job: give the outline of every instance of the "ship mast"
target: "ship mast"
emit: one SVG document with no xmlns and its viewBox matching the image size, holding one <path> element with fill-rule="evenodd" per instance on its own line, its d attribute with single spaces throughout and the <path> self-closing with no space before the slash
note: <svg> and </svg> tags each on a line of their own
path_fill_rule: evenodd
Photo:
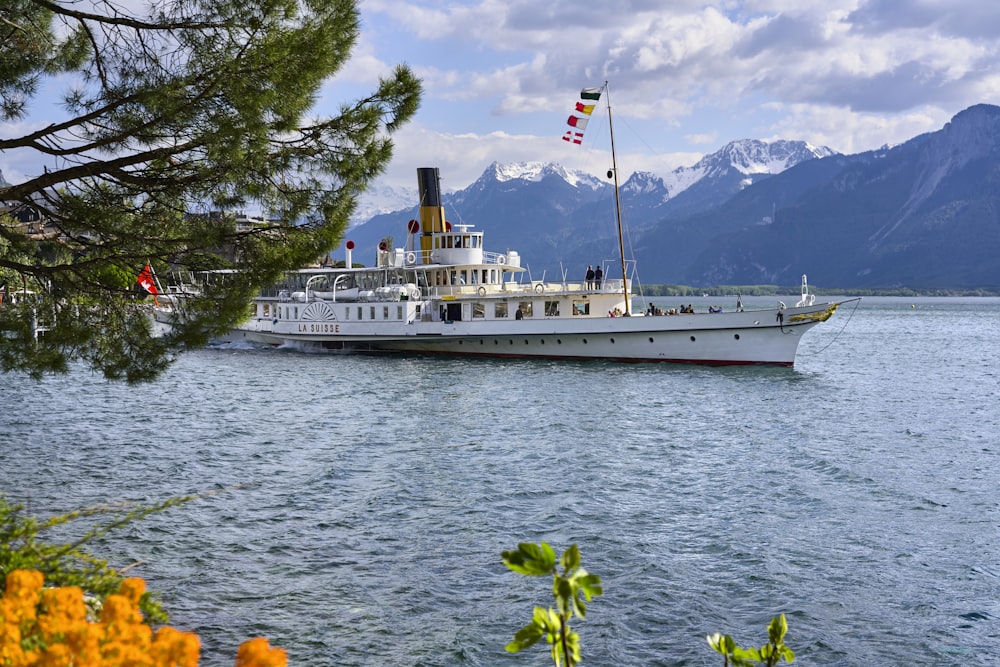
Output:
<svg viewBox="0 0 1000 667">
<path fill-rule="evenodd" d="M 628 291 L 626 267 L 624 249 L 619 188 L 618 173 L 615 150 L 609 85 L 607 80 L 604 85 L 605 91 L 607 95 L 607 103 L 609 123 L 612 159 L 613 165 L 611 170 L 614 181 L 617 226 L 618 230 L 620 257 L 623 276 L 622 286 L 625 305 L 625 316 L 630 316 L 630 301 Z"/>
</svg>

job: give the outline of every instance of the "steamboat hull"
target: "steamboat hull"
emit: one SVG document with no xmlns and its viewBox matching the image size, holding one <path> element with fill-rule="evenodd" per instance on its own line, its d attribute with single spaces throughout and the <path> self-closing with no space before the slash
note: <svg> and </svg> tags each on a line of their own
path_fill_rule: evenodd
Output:
<svg viewBox="0 0 1000 667">
<path fill-rule="evenodd" d="M 684 363 L 711 365 L 741 365 L 756 364 L 793 366 L 800 337 L 813 326 L 829 318 L 840 304 L 833 303 L 794 308 L 739 312 L 609 318 L 564 319 L 506 322 L 432 322 L 382 323 L 376 332 L 364 323 L 268 322 L 249 323 L 233 333 L 232 339 L 312 351 L 333 351 L 347 353 L 404 353 L 484 357 Z"/>
</svg>

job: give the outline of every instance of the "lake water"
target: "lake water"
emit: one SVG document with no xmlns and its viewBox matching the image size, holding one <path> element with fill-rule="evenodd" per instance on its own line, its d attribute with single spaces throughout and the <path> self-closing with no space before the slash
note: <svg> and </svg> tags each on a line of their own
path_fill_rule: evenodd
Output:
<svg viewBox="0 0 1000 667">
<path fill-rule="evenodd" d="M 200 633 L 203 665 L 231 665 L 240 641 L 261 634 L 288 650 L 293 665 L 504 666 L 549 664 L 546 647 L 511 656 L 502 648 L 530 618 L 533 605 L 550 605 L 550 580 L 524 578 L 503 568 L 499 553 L 521 541 L 547 541 L 559 551 L 578 543 L 586 569 L 604 578 L 605 594 L 589 604 L 587 620 L 577 622 L 586 665 L 722 665 L 703 637 L 722 630 L 744 645 L 763 645 L 770 616 L 787 613 L 788 641 L 801 665 L 996 665 L 1000 657 L 1000 299 L 870 298 L 805 334 L 794 369 L 309 355 L 286 351 L 212 348 L 185 354 L 157 383 L 136 388 L 110 384 L 82 369 L 40 382 L 9 375 L 0 378 L 0 490 L 41 516 L 119 499 L 151 502 L 175 495 L 246 485 L 153 516 L 94 546 L 119 567 L 141 560 L 133 571 L 161 593 L 173 625 Z"/>
</svg>

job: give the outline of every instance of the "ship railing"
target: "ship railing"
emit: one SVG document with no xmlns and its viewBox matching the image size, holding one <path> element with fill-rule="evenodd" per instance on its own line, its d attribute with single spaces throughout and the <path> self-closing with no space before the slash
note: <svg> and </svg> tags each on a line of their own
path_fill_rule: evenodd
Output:
<svg viewBox="0 0 1000 667">
<path fill-rule="evenodd" d="M 483 261 L 487 264 L 505 264 L 508 259 L 507 255 L 500 253 L 488 251 L 483 251 Z"/>
<path fill-rule="evenodd" d="M 602 281 L 599 288 L 592 284 L 588 286 L 585 282 L 572 282 L 556 283 L 537 280 L 522 282 L 508 281 L 500 285 L 472 284 L 446 285 L 440 285 L 430 288 L 427 295 L 434 298 L 500 294 L 512 296 L 523 295 L 534 295 L 568 293 L 577 294 L 606 293 L 621 293 L 623 289 L 622 279 L 610 279 Z"/>
</svg>

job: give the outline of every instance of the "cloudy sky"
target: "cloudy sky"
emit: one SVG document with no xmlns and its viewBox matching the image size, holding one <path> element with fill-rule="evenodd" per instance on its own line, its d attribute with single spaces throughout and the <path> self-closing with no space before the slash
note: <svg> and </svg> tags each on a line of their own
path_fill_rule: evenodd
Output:
<svg viewBox="0 0 1000 667">
<path fill-rule="evenodd" d="M 395 187 L 415 188 L 417 166 L 439 166 L 445 190 L 466 187 L 492 162 L 551 161 L 598 175 L 610 166 L 606 108 L 597 109 L 580 147 L 561 140 L 581 88 L 609 83 L 619 167 L 625 176 L 639 169 L 661 174 L 692 164 L 735 138 L 798 139 L 848 154 L 895 143 L 939 128 L 958 112 L 976 103 L 1000 104 L 1000 14 L 990 2 L 972 0 L 360 0 L 362 32 L 353 57 L 343 71 L 325 87 L 318 111 L 334 112 L 340 103 L 371 91 L 376 80 L 398 63 L 407 63 L 425 83 L 424 103 L 414 120 L 396 135 L 396 155 L 382 182 Z M 37 167 L 0 154 L 0 168 L 9 180 L 18 180 Z"/>
<path fill-rule="evenodd" d="M 941 127 L 960 111 L 976 103 L 1000 104 L 1000 14 L 991 3 L 971 0 L 361 0 L 363 31 L 354 59 L 342 79 L 363 82 L 395 63 L 406 62 L 424 79 L 425 101 L 414 121 L 397 136 L 397 153 L 385 182 L 410 186 L 417 166 L 439 166 L 446 189 L 468 186 L 491 162 L 552 161 L 602 175 L 610 165 L 605 112 L 596 112 L 580 147 L 560 140 L 581 88 L 609 82 L 620 171 L 627 175 L 639 169 L 664 174 L 736 139 L 798 139 L 848 154 L 902 141 Z"/>
</svg>

